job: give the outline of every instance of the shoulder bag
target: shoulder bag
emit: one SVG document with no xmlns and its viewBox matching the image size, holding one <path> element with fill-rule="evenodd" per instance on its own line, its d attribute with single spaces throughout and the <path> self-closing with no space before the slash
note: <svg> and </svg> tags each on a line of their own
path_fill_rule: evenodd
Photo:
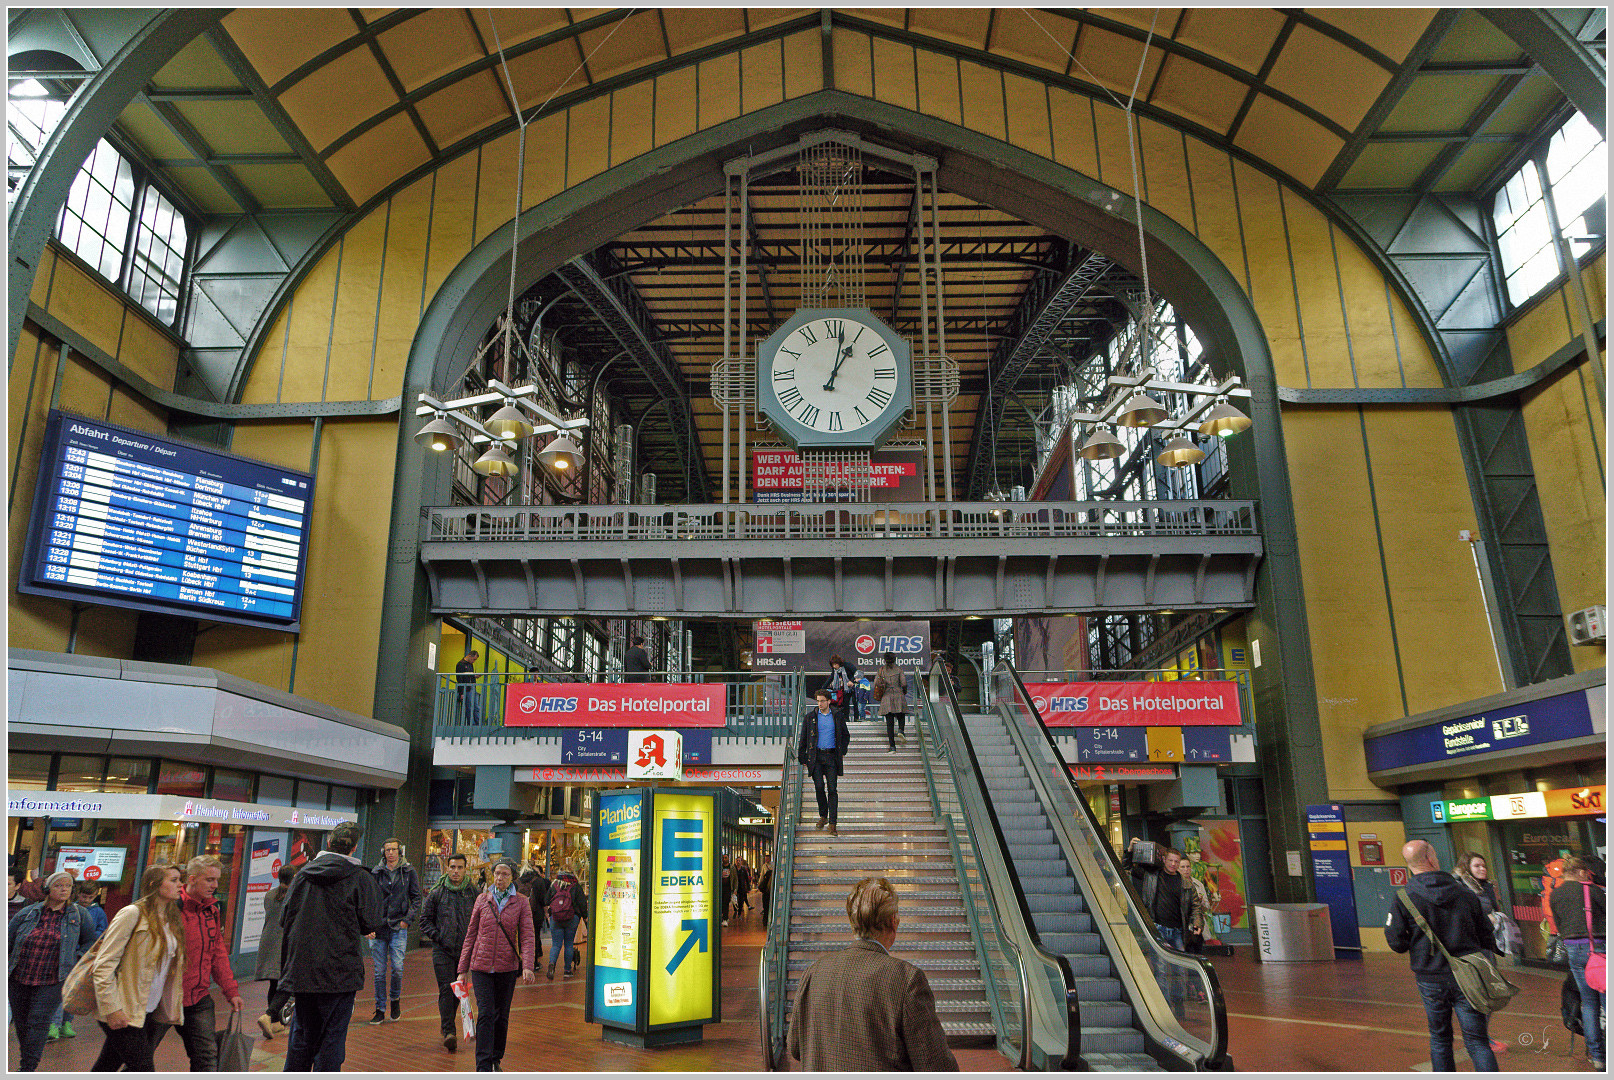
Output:
<svg viewBox="0 0 1614 1080">
<path fill-rule="evenodd" d="M 1590 951 L 1585 968 L 1585 978 L 1588 988 L 1606 994 L 1606 953 L 1600 953 L 1595 950 L 1596 942 L 1591 905 L 1591 884 L 1583 882 L 1587 936 Z"/>
<path fill-rule="evenodd" d="M 1414 905 L 1405 889 L 1400 889 L 1397 895 L 1424 934 L 1433 942 L 1447 961 L 1458 986 L 1470 1004 L 1481 1013 L 1490 1014 L 1505 1008 L 1520 988 L 1510 983 L 1503 977 L 1490 956 L 1483 950 L 1460 956 L 1452 955 Z"/>
</svg>

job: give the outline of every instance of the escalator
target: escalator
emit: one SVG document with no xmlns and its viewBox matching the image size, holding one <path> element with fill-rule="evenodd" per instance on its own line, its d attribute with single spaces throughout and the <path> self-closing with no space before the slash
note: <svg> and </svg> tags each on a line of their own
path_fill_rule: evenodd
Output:
<svg viewBox="0 0 1614 1080">
<path fill-rule="evenodd" d="M 936 713 L 943 731 L 956 719 L 963 748 L 977 768 L 997 822 L 1007 840 L 1009 860 L 1029 912 L 1035 942 L 1068 960 L 1075 977 L 1082 1066 L 1093 1071 L 1217 1070 L 1232 1068 L 1226 1052 L 1225 1010 L 1214 970 L 1205 959 L 1166 947 L 1084 800 L 1069 777 L 1069 770 L 1013 668 L 1004 663 L 993 673 L 993 709 L 964 714 L 949 690 L 938 686 Z"/>
</svg>

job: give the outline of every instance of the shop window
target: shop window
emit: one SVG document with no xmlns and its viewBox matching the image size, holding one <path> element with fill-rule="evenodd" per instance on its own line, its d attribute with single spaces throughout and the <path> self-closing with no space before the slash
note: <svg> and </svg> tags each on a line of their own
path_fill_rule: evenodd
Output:
<svg viewBox="0 0 1614 1080">
<path fill-rule="evenodd" d="M 293 806 L 295 780 L 287 777 L 261 775 L 258 781 L 257 802 L 268 805 L 281 806 Z"/>
<path fill-rule="evenodd" d="M 10 752 L 8 756 L 8 775 L 7 788 L 17 790 L 46 790 L 49 785 L 51 754 Z"/>
<path fill-rule="evenodd" d="M 295 805 L 310 808 L 326 808 L 329 796 L 328 785 L 299 781 Z"/>
<path fill-rule="evenodd" d="M 100 880 L 102 888 L 99 900 L 109 917 L 135 898 L 138 882 L 140 843 L 144 822 L 136 820 L 108 819 L 84 820 L 81 828 L 74 830 L 53 830 L 49 833 L 45 851 L 46 865 L 53 868 L 60 863 L 61 849 L 75 847 L 116 848 L 123 852 L 122 871 L 116 878 L 105 873 Z M 101 865 L 109 865 L 103 859 Z"/>
<path fill-rule="evenodd" d="M 111 792 L 147 793 L 150 789 L 152 770 L 152 760 L 145 758 L 112 758 L 108 764 L 106 778 L 101 790 Z"/>
<path fill-rule="evenodd" d="M 249 772 L 217 768 L 213 770 L 212 788 L 210 798 L 238 802 L 252 802 L 253 775 Z"/>
<path fill-rule="evenodd" d="M 204 767 L 188 763 L 164 760 L 159 766 L 157 793 L 195 798 L 205 797 L 206 789 L 206 771 Z"/>
<path fill-rule="evenodd" d="M 63 755 L 60 759 L 57 775 L 56 790 L 90 792 L 100 791 L 108 759 L 102 756 Z"/>
<path fill-rule="evenodd" d="M 330 801 L 329 808 L 334 811 L 344 811 L 356 813 L 358 809 L 358 790 L 351 788 L 332 785 L 330 789 Z"/>
</svg>

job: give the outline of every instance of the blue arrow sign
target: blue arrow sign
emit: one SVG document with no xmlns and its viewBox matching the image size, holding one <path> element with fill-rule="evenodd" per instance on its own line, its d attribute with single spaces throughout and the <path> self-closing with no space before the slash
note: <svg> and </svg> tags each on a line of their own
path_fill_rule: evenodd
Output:
<svg viewBox="0 0 1614 1080">
<path fill-rule="evenodd" d="M 698 941 L 700 953 L 708 952 L 709 919 L 682 919 L 681 929 L 692 931 L 667 965 L 666 969 L 669 974 L 673 974 Z"/>
</svg>

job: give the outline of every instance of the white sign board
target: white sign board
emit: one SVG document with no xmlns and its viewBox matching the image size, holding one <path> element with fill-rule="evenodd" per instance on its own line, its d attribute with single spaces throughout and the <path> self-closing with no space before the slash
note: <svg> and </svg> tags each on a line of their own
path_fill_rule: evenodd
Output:
<svg viewBox="0 0 1614 1080">
<path fill-rule="evenodd" d="M 683 776 L 682 749 L 682 733 L 674 730 L 630 730 L 627 748 L 626 778 L 630 780 L 681 780 Z"/>
<path fill-rule="evenodd" d="M 57 871 L 75 871 L 78 880 L 101 884 L 120 882 L 123 878 L 128 850 L 123 847 L 64 847 L 58 850 Z"/>
</svg>

